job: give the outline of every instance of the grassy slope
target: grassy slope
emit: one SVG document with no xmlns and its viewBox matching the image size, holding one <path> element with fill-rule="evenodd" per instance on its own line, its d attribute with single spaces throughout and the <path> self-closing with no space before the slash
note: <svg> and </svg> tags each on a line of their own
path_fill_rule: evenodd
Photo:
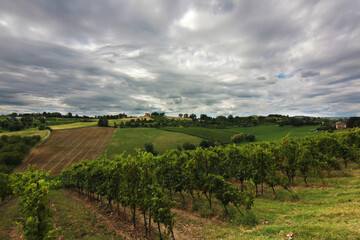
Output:
<svg viewBox="0 0 360 240">
<path fill-rule="evenodd" d="M 105 224 L 102 217 L 94 211 L 86 207 L 84 203 L 77 201 L 72 198 L 63 190 L 51 190 L 49 196 L 51 207 L 54 214 L 52 221 L 56 227 L 61 228 L 62 232 L 59 239 L 91 239 L 95 240 L 110 239 L 121 239 L 121 237 L 116 234 L 114 230 L 110 230 Z M 0 239 L 20 239 L 23 233 L 19 233 L 18 228 L 15 224 L 16 220 L 21 218 L 21 213 L 19 209 L 17 200 L 11 200 L 10 202 L 0 208 Z"/>
<path fill-rule="evenodd" d="M 109 156 L 112 156 L 120 154 L 126 151 L 127 154 L 132 154 L 136 153 L 135 148 L 143 148 L 145 143 L 152 142 L 154 146 L 155 152 L 162 153 L 169 149 L 175 148 L 179 145 L 181 145 L 185 142 L 189 142 L 198 145 L 201 141 L 201 139 L 197 137 L 187 135 L 187 134 L 165 131 L 153 128 L 118 128 L 114 134 L 111 141 L 107 148 L 107 152 Z"/>
<path fill-rule="evenodd" d="M 310 187 L 305 187 L 301 179 L 297 179 L 297 185 L 294 189 L 300 197 L 300 201 L 291 202 L 289 192 L 277 188 L 278 198 L 274 200 L 271 189 L 265 188 L 265 196 L 255 200 L 253 211 L 260 223 L 254 227 L 245 227 L 239 224 L 238 218 L 241 216 L 233 208 L 229 209 L 233 220 L 227 219 L 222 221 L 218 219 L 223 219 L 222 212 L 222 206 L 215 200 L 213 208 L 217 211 L 211 211 L 206 205 L 206 201 L 203 197 L 198 211 L 192 212 L 181 207 L 173 210 L 177 212 L 175 227 L 180 233 L 188 230 L 187 234 L 193 234 L 191 239 L 286 239 L 286 235 L 292 232 L 297 240 L 318 239 L 360 239 L 360 187 L 360 166 L 351 163 L 350 167 L 354 170 L 344 170 L 333 173 L 332 177 L 325 179 L 327 185 L 323 186 L 319 180 L 314 178 L 309 179 Z M 122 233 L 127 233 L 126 226 L 111 224 L 112 218 L 105 218 L 97 213 L 96 207 L 88 207 L 89 203 L 77 200 L 73 193 L 62 190 L 50 191 L 51 206 L 54 213 L 53 222 L 63 230 L 62 239 L 120 239 L 117 230 L 122 227 Z M 19 239 L 17 227 L 13 224 L 21 215 L 17 206 L 17 201 L 12 200 L 4 206 L 0 206 L 0 239 Z M 174 195 L 175 199 L 181 201 L 180 196 Z M 208 214 L 212 217 L 200 217 Z M 191 197 L 186 195 L 189 202 Z"/>
<path fill-rule="evenodd" d="M 295 239 L 360 239 L 360 205 L 360 170 L 359 165 L 353 167 L 357 169 L 352 171 L 347 170 L 338 172 L 331 178 L 326 179 L 327 186 L 323 186 L 318 179 L 311 179 L 310 187 L 305 187 L 302 182 L 298 182 L 295 190 L 302 200 L 295 202 L 290 201 L 289 193 L 283 190 L 277 189 L 279 195 L 277 199 L 272 199 L 271 189 L 267 189 L 264 198 L 260 198 L 255 200 L 253 211 L 259 220 L 259 225 L 253 228 L 244 228 L 237 225 L 229 223 L 224 227 L 220 229 L 216 226 L 208 225 L 207 230 L 202 233 L 210 239 L 224 238 L 225 239 L 286 239 L 286 235 L 290 233 L 295 233 Z M 344 177 L 349 175 L 353 177 Z"/>
<path fill-rule="evenodd" d="M 37 135 L 41 136 L 41 138 L 45 137 L 47 133 L 47 130 L 38 130 L 38 128 L 30 128 L 22 131 L 8 132 L 4 132 L 0 133 L 0 136 L 5 135 L 19 135 L 23 137 L 26 136 L 32 136 Z"/>
<path fill-rule="evenodd" d="M 314 129 L 316 127 L 312 126 L 293 127 L 287 126 L 282 127 L 271 125 L 264 125 L 260 126 L 243 128 L 219 129 L 213 129 L 198 127 L 183 128 L 171 127 L 167 127 L 162 129 L 164 130 L 176 132 L 180 132 L 207 139 L 219 140 L 225 143 L 229 143 L 232 136 L 238 133 L 250 133 L 256 136 L 256 141 L 264 141 L 280 139 L 288 135 L 292 137 L 303 137 L 311 135 L 322 134 L 318 132 L 310 132 L 310 129 Z"/>
<path fill-rule="evenodd" d="M 137 121 L 136 120 L 138 119 L 141 120 L 146 119 L 147 121 L 152 120 L 154 120 L 150 117 L 147 117 L 143 116 L 141 117 L 127 118 L 115 119 L 111 119 L 107 120 L 109 121 L 109 126 L 113 126 L 115 121 L 118 126 L 121 122 L 127 122 L 133 120 Z"/>
</svg>

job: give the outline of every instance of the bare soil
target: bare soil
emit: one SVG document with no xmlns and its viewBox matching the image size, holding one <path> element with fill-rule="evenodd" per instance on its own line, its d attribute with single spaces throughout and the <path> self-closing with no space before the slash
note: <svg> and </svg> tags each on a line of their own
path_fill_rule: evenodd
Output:
<svg viewBox="0 0 360 240">
<path fill-rule="evenodd" d="M 21 171 L 25 170 L 28 165 L 36 165 L 35 169 L 43 169 L 47 171 L 51 171 L 51 175 L 55 175 L 61 173 L 62 170 L 82 160 L 89 159 L 94 159 L 98 157 L 103 153 L 111 139 L 111 138 L 115 130 L 114 128 L 94 127 L 89 128 L 84 128 L 54 131 L 50 137 L 44 142 L 33 150 L 27 157 L 19 169 Z"/>
</svg>

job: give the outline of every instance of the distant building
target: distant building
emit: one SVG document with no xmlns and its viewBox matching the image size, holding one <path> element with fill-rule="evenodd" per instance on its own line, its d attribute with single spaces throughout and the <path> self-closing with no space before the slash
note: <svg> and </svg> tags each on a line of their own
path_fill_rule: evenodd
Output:
<svg viewBox="0 0 360 240">
<path fill-rule="evenodd" d="M 346 123 L 342 122 L 336 122 L 336 129 L 346 129 Z"/>
<path fill-rule="evenodd" d="M 150 117 L 150 113 L 145 113 L 145 117 Z"/>
</svg>

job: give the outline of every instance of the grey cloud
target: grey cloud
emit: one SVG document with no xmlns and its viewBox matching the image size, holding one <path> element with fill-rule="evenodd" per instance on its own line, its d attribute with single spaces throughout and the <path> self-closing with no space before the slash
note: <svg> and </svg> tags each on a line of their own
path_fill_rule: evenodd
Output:
<svg viewBox="0 0 360 240">
<path fill-rule="evenodd" d="M 64 112 L 72 111 L 95 115 L 113 112 L 142 113 L 146 111 L 167 111 L 169 115 L 184 112 L 215 114 L 231 113 L 240 115 L 269 113 L 302 114 L 326 114 L 359 113 L 358 106 L 360 47 L 357 43 L 360 36 L 360 17 L 357 13 L 360 4 L 357 0 L 335 1 L 299 1 L 291 5 L 284 1 L 233 1 L 229 0 L 171 1 L 164 0 L 148 1 L 137 0 L 131 1 L 51 1 L 37 0 L 29 2 L 24 0 L 16 1 L 4 0 L 0 10 L 0 113 L 12 108 L 31 111 L 53 109 Z M 287 79 L 276 79 L 270 76 L 293 73 L 294 77 Z M 343 102 L 341 113 L 336 107 L 337 102 Z"/>
<path fill-rule="evenodd" d="M 304 78 L 312 77 L 320 75 L 320 72 L 316 71 L 308 70 L 310 71 L 302 71 L 301 73 L 301 77 Z"/>
</svg>

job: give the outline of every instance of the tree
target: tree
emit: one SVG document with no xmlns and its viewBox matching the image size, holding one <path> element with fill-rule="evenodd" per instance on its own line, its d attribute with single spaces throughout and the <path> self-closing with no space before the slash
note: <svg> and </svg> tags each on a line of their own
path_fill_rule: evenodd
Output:
<svg viewBox="0 0 360 240">
<path fill-rule="evenodd" d="M 186 150 L 192 150 L 196 149 L 196 146 L 195 145 L 188 142 L 185 142 L 183 145 L 183 149 Z"/>
<path fill-rule="evenodd" d="M 347 120 L 346 124 L 347 122 L 347 127 L 349 128 L 360 127 L 360 117 L 351 117 Z"/>
<path fill-rule="evenodd" d="M 181 114 L 177 115 L 181 118 L 183 117 L 183 114 L 179 113 Z"/>
<path fill-rule="evenodd" d="M 108 127 L 109 125 L 108 119 L 105 117 L 100 117 L 98 122 L 98 126 Z"/>
<path fill-rule="evenodd" d="M 153 143 L 149 142 L 151 143 L 145 143 L 144 146 L 144 151 L 151 153 L 154 155 L 155 155 L 155 153 Z"/>
</svg>

